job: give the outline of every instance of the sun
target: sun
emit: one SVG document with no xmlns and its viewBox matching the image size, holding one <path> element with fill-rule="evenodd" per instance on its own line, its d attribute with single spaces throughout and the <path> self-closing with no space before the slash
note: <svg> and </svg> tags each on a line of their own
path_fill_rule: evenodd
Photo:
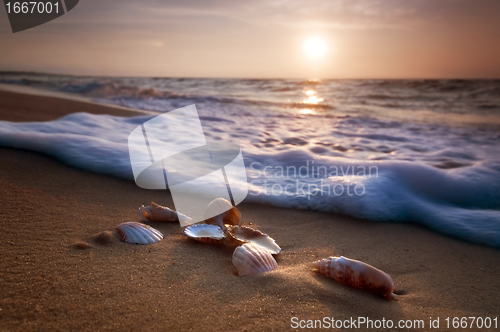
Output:
<svg viewBox="0 0 500 332">
<path fill-rule="evenodd" d="M 311 39 L 307 40 L 304 44 L 304 51 L 311 57 L 317 58 L 325 55 L 327 51 L 327 46 L 326 44 L 323 40 L 315 38 L 317 39 Z"/>
</svg>

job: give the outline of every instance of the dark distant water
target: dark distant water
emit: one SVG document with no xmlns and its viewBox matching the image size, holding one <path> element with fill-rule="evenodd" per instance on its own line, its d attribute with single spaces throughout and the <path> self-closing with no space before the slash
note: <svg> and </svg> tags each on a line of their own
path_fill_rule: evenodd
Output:
<svg viewBox="0 0 500 332">
<path fill-rule="evenodd" d="M 459 238 L 500 247 L 500 80 L 292 80 L 161 78 L 104 78 L 0 73 L 0 82 L 78 94 L 103 102 L 159 112 L 168 111 L 196 103 L 207 139 L 230 141 L 239 144 L 244 154 L 250 191 L 247 200 L 288 207 L 312 209 L 346 214 L 375 221 L 415 222 Z M 48 124 L 19 124 L 1 123 L 1 144 L 44 152 L 75 166 L 131 179 L 130 164 L 125 138 L 137 125 L 147 120 L 150 116 L 127 119 L 116 117 L 76 114 Z M 114 151 L 113 161 L 102 160 L 102 151 Z M 71 147 L 72 142 L 81 146 L 80 152 Z"/>
</svg>

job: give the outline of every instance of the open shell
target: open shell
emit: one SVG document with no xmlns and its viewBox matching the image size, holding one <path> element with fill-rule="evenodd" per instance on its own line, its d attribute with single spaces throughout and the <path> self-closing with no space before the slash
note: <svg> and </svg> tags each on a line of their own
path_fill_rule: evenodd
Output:
<svg viewBox="0 0 500 332">
<path fill-rule="evenodd" d="M 211 243 L 213 244 L 222 242 L 225 236 L 224 233 L 220 227 L 216 225 L 200 224 L 196 224 L 188 227 L 184 230 L 185 234 L 189 237 L 195 240 L 206 243 Z"/>
<path fill-rule="evenodd" d="M 152 227 L 151 226 L 136 222 L 126 222 L 117 226 L 116 228 L 121 235 L 123 241 L 128 243 L 137 244 L 150 244 L 155 243 L 163 239 L 162 233 Z"/>
<path fill-rule="evenodd" d="M 212 224 L 217 225 L 224 230 L 225 228 L 224 224 L 234 225 L 238 225 L 241 220 L 241 215 L 240 211 L 224 198 L 216 198 L 208 205 L 205 211 L 205 219 L 207 224 Z"/>
<path fill-rule="evenodd" d="M 237 269 L 239 276 L 251 275 L 265 272 L 275 270 L 278 268 L 278 264 L 272 255 L 266 250 L 261 247 L 246 243 L 241 246 L 237 247 L 234 252 L 232 260 L 233 264 Z"/>
<path fill-rule="evenodd" d="M 386 273 L 370 265 L 363 262 L 347 258 L 341 256 L 339 257 L 332 257 L 314 262 L 313 265 L 319 272 L 343 284 L 356 288 L 365 290 L 383 296 L 389 300 L 393 299 L 396 300 L 396 295 L 393 293 L 394 289 L 394 284 L 391 277 Z"/>
<path fill-rule="evenodd" d="M 242 243 L 249 243 L 261 247 L 271 253 L 276 255 L 280 253 L 281 249 L 276 243 L 274 239 L 265 234 L 258 230 L 249 227 L 241 226 L 232 226 L 226 225 L 229 235 L 235 240 L 234 242 L 240 241 Z"/>
</svg>

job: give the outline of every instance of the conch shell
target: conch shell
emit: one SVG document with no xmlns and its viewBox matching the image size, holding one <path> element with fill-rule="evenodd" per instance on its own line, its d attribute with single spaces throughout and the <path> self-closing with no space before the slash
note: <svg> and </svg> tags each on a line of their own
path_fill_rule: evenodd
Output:
<svg viewBox="0 0 500 332">
<path fill-rule="evenodd" d="M 241 219 L 241 215 L 240 211 L 224 198 L 216 198 L 208 205 L 205 211 L 205 222 L 208 224 L 213 224 L 217 225 L 224 231 L 226 231 L 226 227 L 225 224 L 234 225 L 239 225 Z"/>
<path fill-rule="evenodd" d="M 168 222 L 173 222 L 178 220 L 177 212 L 167 207 L 162 206 L 151 201 L 151 206 L 147 207 L 143 205 L 139 208 L 138 212 L 143 221 Z"/>
<path fill-rule="evenodd" d="M 278 268 L 278 264 L 271 254 L 266 250 L 261 247 L 246 243 L 241 246 L 237 247 L 234 251 L 232 260 L 233 264 L 237 269 L 239 276 L 252 275 L 274 270 Z"/>
<path fill-rule="evenodd" d="M 386 273 L 368 264 L 341 256 L 339 257 L 332 257 L 314 262 L 313 265 L 319 272 L 343 284 L 356 288 L 369 291 L 376 294 L 381 295 L 390 300 L 396 300 L 396 295 L 393 293 L 394 289 L 394 284 L 391 277 Z"/>
</svg>

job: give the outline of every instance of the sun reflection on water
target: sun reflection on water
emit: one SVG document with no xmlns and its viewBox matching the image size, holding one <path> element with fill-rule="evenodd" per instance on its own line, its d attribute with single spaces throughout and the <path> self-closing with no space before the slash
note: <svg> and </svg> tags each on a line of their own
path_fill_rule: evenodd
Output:
<svg viewBox="0 0 500 332">
<path fill-rule="evenodd" d="M 300 109 L 299 112 L 299 114 L 306 115 L 314 115 L 317 113 L 313 110 L 309 109 Z"/>
<path fill-rule="evenodd" d="M 303 100 L 303 104 L 317 105 L 323 101 L 325 99 L 318 96 L 317 95 L 317 91 L 316 91 L 312 89 L 308 89 L 302 92 L 307 96 L 307 98 Z"/>
</svg>

